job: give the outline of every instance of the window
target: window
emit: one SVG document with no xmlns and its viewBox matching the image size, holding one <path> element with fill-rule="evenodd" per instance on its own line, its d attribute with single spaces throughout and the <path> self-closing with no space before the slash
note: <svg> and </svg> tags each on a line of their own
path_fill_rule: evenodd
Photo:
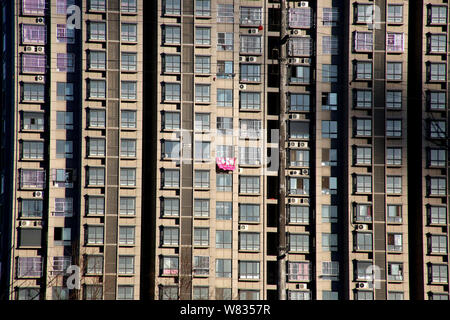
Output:
<svg viewBox="0 0 450 320">
<path fill-rule="evenodd" d="M 449 300 L 449 298 L 448 294 L 441 294 L 435 293 L 431 293 L 430 295 L 430 299 L 433 300 Z"/>
<path fill-rule="evenodd" d="M 258 261 L 239 261 L 239 278 L 240 280 L 259 279 L 260 277 L 260 262 Z"/>
<path fill-rule="evenodd" d="M 55 208 L 53 214 L 54 216 L 67 217 L 72 217 L 73 213 L 73 198 L 55 198 Z"/>
<path fill-rule="evenodd" d="M 207 46 L 211 45 L 211 28 L 209 27 L 196 27 L 195 30 L 195 44 L 198 45 L 207 45 Z"/>
<path fill-rule="evenodd" d="M 322 300 L 339 300 L 339 293 L 335 291 L 322 291 Z"/>
<path fill-rule="evenodd" d="M 195 3 L 195 15 L 200 16 L 211 16 L 211 0 L 196 0 Z"/>
<path fill-rule="evenodd" d="M 301 206 L 289 205 L 287 209 L 288 209 L 288 219 L 289 223 L 300 223 L 305 224 L 309 223 L 309 207 L 307 206 Z"/>
<path fill-rule="evenodd" d="M 389 80 L 395 81 L 402 80 L 402 62 L 387 62 L 387 68 L 386 79 Z"/>
<path fill-rule="evenodd" d="M 94 226 L 90 225 L 92 226 L 87 226 L 87 244 L 103 244 L 104 240 L 104 227 L 102 226 Z"/>
<path fill-rule="evenodd" d="M 136 139 L 121 139 L 121 157 L 136 157 Z"/>
<path fill-rule="evenodd" d="M 53 260 L 52 271 L 51 269 L 52 274 L 58 275 L 65 274 L 67 270 L 67 268 L 71 265 L 72 257 L 70 256 L 55 256 L 54 255 Z"/>
<path fill-rule="evenodd" d="M 354 163 L 357 165 L 371 165 L 372 161 L 372 151 L 371 147 L 358 147 L 358 146 L 354 148 Z"/>
<path fill-rule="evenodd" d="M 180 173 L 179 170 L 173 169 L 164 169 L 163 174 L 163 182 L 162 180 L 163 187 L 170 188 L 178 188 L 179 186 Z"/>
<path fill-rule="evenodd" d="M 180 129 L 180 113 L 178 112 L 164 112 L 162 116 L 163 117 L 162 122 L 163 120 L 163 128 L 166 130 L 175 130 Z"/>
<path fill-rule="evenodd" d="M 44 84 L 24 83 L 23 82 L 22 89 L 22 101 L 25 102 L 44 102 L 45 98 L 45 88 Z"/>
<path fill-rule="evenodd" d="M 105 11 L 106 9 L 106 1 L 104 0 L 90 0 L 89 10 L 100 11 Z"/>
<path fill-rule="evenodd" d="M 389 52 L 394 52 L 399 53 L 404 51 L 404 34 L 402 33 L 396 33 L 388 32 L 387 35 L 386 46 L 387 44 L 386 51 Z"/>
<path fill-rule="evenodd" d="M 338 207 L 335 205 L 322 205 L 321 209 L 322 213 L 322 222 L 327 223 L 337 223 L 338 221 Z"/>
<path fill-rule="evenodd" d="M 232 260 L 230 259 L 216 259 L 216 277 L 219 278 L 231 278 L 232 274 Z"/>
<path fill-rule="evenodd" d="M 102 99 L 106 98 L 106 81 L 104 80 L 91 80 L 93 79 L 89 80 L 89 98 L 97 98 Z"/>
<path fill-rule="evenodd" d="M 447 208 L 443 206 L 430 206 L 428 209 L 429 224 L 433 224 L 444 225 L 447 223 Z"/>
<path fill-rule="evenodd" d="M 22 159 L 33 160 L 38 159 L 43 159 L 44 157 L 44 143 L 39 141 L 23 141 L 22 144 Z"/>
<path fill-rule="evenodd" d="M 322 21 L 324 26 L 336 26 L 339 24 L 340 16 L 339 8 L 337 7 L 332 7 L 328 8 L 323 8 L 323 16 Z"/>
<path fill-rule="evenodd" d="M 209 287 L 207 286 L 193 286 L 193 300 L 208 300 L 209 298 Z"/>
<path fill-rule="evenodd" d="M 206 228 L 194 227 L 194 246 L 209 246 L 209 228 Z"/>
<path fill-rule="evenodd" d="M 257 139 L 261 138 L 262 123 L 261 120 L 245 119 L 243 119 L 239 121 L 240 130 L 239 134 L 240 138 L 249 139 Z"/>
<path fill-rule="evenodd" d="M 240 23 L 241 25 L 254 26 L 258 26 L 262 25 L 262 8 L 260 7 L 242 7 L 241 5 L 240 10 Z"/>
<path fill-rule="evenodd" d="M 322 177 L 322 194 L 337 194 L 337 178 L 335 177 Z"/>
<path fill-rule="evenodd" d="M 20 172 L 20 188 L 23 189 L 43 189 L 45 186 L 45 170 L 33 169 L 21 169 Z"/>
<path fill-rule="evenodd" d="M 262 52 L 262 37 L 260 36 L 246 35 L 240 35 L 240 52 L 242 53 L 257 54 L 261 54 Z M 292 42 L 291 40 L 290 43 Z"/>
<path fill-rule="evenodd" d="M 357 108 L 372 108 L 372 91 L 370 90 L 355 90 L 354 93 L 354 107 Z"/>
<path fill-rule="evenodd" d="M 360 23 L 372 23 L 373 19 L 373 5 L 371 4 L 360 4 L 358 3 L 355 8 L 355 22 Z"/>
<path fill-rule="evenodd" d="M 403 263 L 391 262 L 389 262 L 388 265 L 388 280 L 391 281 L 403 281 Z"/>
<path fill-rule="evenodd" d="M 90 69 L 94 69 L 105 70 L 106 68 L 106 52 L 104 51 L 90 51 L 89 54 L 89 67 Z"/>
<path fill-rule="evenodd" d="M 396 147 L 388 147 L 387 150 L 387 165 L 401 165 L 402 163 L 402 148 Z"/>
<path fill-rule="evenodd" d="M 207 161 L 209 158 L 210 160 L 210 147 L 211 143 L 206 141 L 195 141 L 194 148 L 194 159 L 200 161 Z"/>
<path fill-rule="evenodd" d="M 132 197 L 120 197 L 120 209 L 119 214 L 122 215 L 135 215 L 136 213 L 136 198 Z"/>
<path fill-rule="evenodd" d="M 179 83 L 165 83 L 163 88 L 163 92 L 164 100 L 167 101 L 180 101 L 181 97 L 181 88 Z"/>
<path fill-rule="evenodd" d="M 224 107 L 232 107 L 233 105 L 233 90 L 231 89 L 217 89 L 217 106 Z"/>
<path fill-rule="evenodd" d="M 72 141 L 60 140 L 56 140 L 56 158 L 73 158 L 73 143 Z"/>
<path fill-rule="evenodd" d="M 176 286 L 170 286 L 166 285 L 159 287 L 159 296 L 160 300 L 178 300 L 178 287 Z"/>
<path fill-rule="evenodd" d="M 135 227 L 133 226 L 120 226 L 119 229 L 119 244 L 124 245 L 134 245 L 135 243 Z"/>
<path fill-rule="evenodd" d="M 313 16 L 312 9 L 311 7 L 305 7 L 301 8 L 290 8 L 288 12 L 288 19 L 289 27 L 292 28 L 310 28 L 312 24 L 312 20 Z"/>
<path fill-rule="evenodd" d="M 356 261 L 354 270 L 355 274 L 355 280 L 361 281 L 362 280 L 367 280 L 369 281 L 373 280 L 373 275 L 371 269 L 372 268 L 373 268 L 372 262 L 364 261 Z"/>
<path fill-rule="evenodd" d="M 217 230 L 216 233 L 216 248 L 232 248 L 232 231 L 230 230 Z"/>
<path fill-rule="evenodd" d="M 22 199 L 20 203 L 21 207 L 20 217 L 23 218 L 37 218 L 42 217 L 43 211 L 43 200 L 27 199 Z"/>
<path fill-rule="evenodd" d="M 372 191 L 372 176 L 368 175 L 356 175 L 355 180 L 355 192 L 358 193 L 371 193 Z"/>
<path fill-rule="evenodd" d="M 322 151 L 322 166 L 337 166 L 337 149 L 333 149 L 323 148 Z"/>
<path fill-rule="evenodd" d="M 438 254 L 442 253 L 446 254 L 447 252 L 447 236 L 445 235 L 432 235 L 434 234 L 428 236 L 428 243 L 429 253 L 438 253 Z"/>
<path fill-rule="evenodd" d="M 43 113 L 22 112 L 22 129 L 25 130 L 38 130 L 36 131 L 44 130 L 44 113 Z"/>
<path fill-rule="evenodd" d="M 100 156 L 101 157 L 105 156 L 106 148 L 106 142 L 104 138 L 88 138 L 88 156 L 96 157 Z"/>
<path fill-rule="evenodd" d="M 389 205 L 388 203 L 387 208 L 387 222 L 390 223 L 401 223 L 402 221 L 402 206 L 400 205 Z"/>
<path fill-rule="evenodd" d="M 239 161 L 240 165 L 260 165 L 261 163 L 261 149 L 257 147 L 240 147 L 239 150 Z"/>
<path fill-rule="evenodd" d="M 241 68 L 240 73 L 240 81 L 251 82 L 260 82 L 261 80 L 261 65 L 255 64 L 241 64 L 240 67 Z"/>
<path fill-rule="evenodd" d="M 402 177 L 400 176 L 387 176 L 386 181 L 386 193 L 393 194 L 401 194 L 402 192 Z"/>
<path fill-rule="evenodd" d="M 165 27 L 164 25 L 163 39 L 163 43 L 167 45 L 170 44 L 180 44 L 181 42 L 181 27 L 179 26 L 172 26 L 166 25 Z"/>
<path fill-rule="evenodd" d="M 39 45 L 45 45 L 46 43 L 46 26 L 44 25 L 38 25 L 34 24 L 30 25 L 26 24 L 21 24 L 22 30 L 22 44 Z"/>
<path fill-rule="evenodd" d="M 25 15 L 29 15 L 27 14 L 34 15 L 44 15 L 46 11 L 46 1 L 44 0 L 23 0 L 22 3 L 22 13 Z M 29 289 L 30 289 L 30 291 L 36 290 L 31 288 L 24 289 L 24 293 L 25 292 Z M 23 299 L 18 299 L 21 300 Z"/>
<path fill-rule="evenodd" d="M 441 6 L 433 5 L 429 7 L 428 12 L 428 18 L 429 24 L 446 24 L 447 22 L 447 7 L 445 6 Z"/>
<path fill-rule="evenodd" d="M 233 133 L 233 118 L 229 117 L 217 117 L 217 122 L 216 120 L 217 128 L 217 135 L 232 135 Z"/>
<path fill-rule="evenodd" d="M 322 262 L 322 273 L 321 275 L 322 279 L 333 280 L 338 280 L 339 276 L 339 262 L 337 261 L 324 261 L 326 262 Z"/>
<path fill-rule="evenodd" d="M 389 291 L 388 294 L 388 296 L 387 300 L 404 300 L 404 293 L 402 292 L 397 292 Z"/>
<path fill-rule="evenodd" d="M 118 300 L 134 300 L 134 287 L 131 285 L 118 285 L 117 301 Z"/>
<path fill-rule="evenodd" d="M 291 281 L 310 281 L 310 263 L 308 262 L 293 262 L 289 261 L 288 264 L 288 280 Z"/>
<path fill-rule="evenodd" d="M 339 54 L 339 40 L 338 36 L 323 36 L 322 39 L 322 54 L 337 55 Z"/>
<path fill-rule="evenodd" d="M 22 73 L 45 73 L 46 69 L 46 57 L 45 55 L 35 54 L 22 54 Z"/>
<path fill-rule="evenodd" d="M 360 291 L 362 290 L 355 292 L 355 300 L 374 300 L 373 291 Z"/>
<path fill-rule="evenodd" d="M 42 263 L 42 258 L 40 257 L 18 257 L 17 260 L 17 277 L 20 278 L 24 278 L 29 277 L 38 278 L 42 277 L 42 272 L 43 268 Z"/>
<path fill-rule="evenodd" d="M 334 83 L 338 81 L 338 65 L 324 64 L 322 66 L 322 81 L 325 82 L 332 82 Z"/>
<path fill-rule="evenodd" d="M 387 21 L 389 23 L 403 23 L 403 5 L 393 4 L 388 4 Z"/>
<path fill-rule="evenodd" d="M 257 204 L 239 204 L 239 222 L 259 222 L 260 220 L 260 206 Z"/>
<path fill-rule="evenodd" d="M 290 111 L 309 111 L 310 109 L 310 95 L 308 94 L 295 94 L 293 93 L 289 95 L 289 107 Z"/>
<path fill-rule="evenodd" d="M 309 139 L 309 122 L 297 121 L 289 121 L 289 138 L 292 139 Z"/>
<path fill-rule="evenodd" d="M 105 211 L 105 198 L 102 196 L 88 196 L 87 207 L 87 213 L 90 215 L 104 215 Z"/>
<path fill-rule="evenodd" d="M 372 249 L 372 233 L 368 233 L 358 232 L 354 235 L 354 242 L 355 240 L 354 246 L 354 250 L 359 251 L 371 251 Z"/>
<path fill-rule="evenodd" d="M 260 234 L 258 233 L 244 232 L 240 232 L 239 235 L 239 250 L 258 251 L 260 250 Z"/>
<path fill-rule="evenodd" d="M 67 25 L 63 24 L 57 24 L 56 32 L 57 40 L 58 43 L 66 43 L 71 44 L 75 43 L 75 29 L 73 29 L 67 28 Z"/>
<path fill-rule="evenodd" d="M 386 136 L 389 137 L 401 137 L 402 135 L 402 120 L 387 120 L 386 125 Z"/>
<path fill-rule="evenodd" d="M 208 170 L 195 170 L 194 176 L 195 174 L 194 182 L 194 186 L 197 188 L 209 188 L 210 186 L 210 171 Z"/>
<path fill-rule="evenodd" d="M 101 285 L 85 285 L 84 296 L 85 300 L 101 300 L 103 296 L 103 286 Z"/>
<path fill-rule="evenodd" d="M 240 193 L 249 194 L 259 194 L 260 190 L 260 177 L 240 176 L 239 179 L 240 184 L 239 185 L 239 191 Z"/>
<path fill-rule="evenodd" d="M 394 90 L 387 90 L 386 93 L 386 108 L 391 109 L 401 109 L 402 107 L 402 91 Z"/>
<path fill-rule="evenodd" d="M 447 191 L 446 184 L 446 178 L 444 177 L 430 177 L 429 180 L 429 195 L 436 196 L 445 196 Z"/>
<path fill-rule="evenodd" d="M 429 267 L 429 281 L 432 283 L 448 283 L 448 265 L 430 264 Z"/>
<path fill-rule="evenodd" d="M 106 40 L 106 23 L 102 22 L 89 22 L 89 40 Z"/>
<path fill-rule="evenodd" d="M 219 60 L 217 62 L 217 78 L 222 79 L 230 79 L 234 77 L 233 61 L 229 61 Z"/>
<path fill-rule="evenodd" d="M 372 205 L 370 204 L 355 204 L 354 207 L 354 221 L 357 222 L 371 222 L 372 220 Z"/>
<path fill-rule="evenodd" d="M 309 167 L 309 163 L 310 157 L 309 150 L 301 150 L 291 149 L 289 152 L 289 165 L 295 167 Z"/>
<path fill-rule="evenodd" d="M 103 186 L 105 183 L 105 168 L 103 167 L 89 167 L 88 170 L 88 185 L 95 186 Z"/>
<path fill-rule="evenodd" d="M 431 81 L 446 81 L 446 64 L 444 63 L 429 63 L 428 66 L 428 80 Z"/>
<path fill-rule="evenodd" d="M 387 236 L 387 243 L 388 251 L 393 252 L 401 252 L 403 247 L 402 246 L 402 234 L 396 233 L 388 233 Z"/>
<path fill-rule="evenodd" d="M 218 32 L 217 37 L 217 51 L 233 51 L 234 46 L 233 45 L 233 33 L 222 32 Z"/>
<path fill-rule="evenodd" d="M 195 58 L 195 73 L 206 74 L 210 74 L 211 72 L 211 57 L 209 56 L 202 56 L 196 55 Z M 177 71 L 171 71 L 174 72 L 180 72 L 180 55 L 176 56 L 178 58 Z"/>
<path fill-rule="evenodd" d="M 177 198 L 164 198 L 162 201 L 161 205 L 162 209 L 162 216 L 165 217 L 175 217 L 179 216 L 179 208 L 180 210 L 179 203 L 179 199 Z"/>
<path fill-rule="evenodd" d="M 105 110 L 94 109 L 90 109 L 88 112 L 88 121 L 89 127 L 94 128 L 104 128 L 106 124 L 106 114 Z M 125 111 L 122 111 L 122 115 L 123 113 Z"/>
<path fill-rule="evenodd" d="M 56 13 L 59 14 L 63 14 L 65 15 L 67 11 L 67 8 L 75 4 L 75 1 L 73 0 L 57 0 L 56 3 Z"/>
<path fill-rule="evenodd" d="M 337 234 L 329 233 L 322 233 L 322 250 L 325 251 L 337 251 L 338 249 L 338 236 Z"/>
<path fill-rule="evenodd" d="M 137 7 L 136 0 L 121 0 L 121 12 L 126 13 L 133 13 L 137 12 Z"/>
<path fill-rule="evenodd" d="M 446 92 L 442 92 L 436 91 L 434 92 L 428 92 L 428 105 L 430 110 L 445 110 L 447 105 L 446 100 Z"/>
<path fill-rule="evenodd" d="M 161 232 L 161 245 L 166 246 L 178 246 L 179 244 L 179 231 L 178 227 L 171 227 L 163 226 Z"/>
<path fill-rule="evenodd" d="M 217 23 L 233 23 L 234 21 L 234 9 L 233 4 L 217 4 Z"/>
<path fill-rule="evenodd" d="M 210 207 L 210 203 L 209 199 L 194 199 L 194 216 L 197 217 L 209 217 Z"/>
<path fill-rule="evenodd" d="M 56 125 L 57 129 L 62 129 L 69 130 L 73 129 L 73 112 L 71 112 L 57 111 L 56 114 L 57 115 L 56 120 Z"/>
<path fill-rule="evenodd" d="M 298 195 L 309 195 L 309 178 L 292 177 L 288 177 L 288 192 L 289 194 Z"/>
<path fill-rule="evenodd" d="M 119 260 L 118 263 L 119 267 L 118 268 L 118 273 L 121 274 L 134 274 L 134 256 L 119 256 L 118 259 Z"/>
<path fill-rule="evenodd" d="M 193 272 L 194 276 L 205 276 L 209 275 L 210 256 L 194 256 L 193 268 Z"/>
<path fill-rule="evenodd" d="M 137 24 L 126 23 L 122 23 L 121 28 L 121 41 L 130 42 L 137 42 Z"/>
<path fill-rule="evenodd" d="M 431 121 L 430 122 L 430 137 L 433 138 L 437 138 L 442 139 L 446 138 L 446 122 L 443 120 L 433 120 Z"/>
<path fill-rule="evenodd" d="M 136 53 L 126 52 L 122 52 L 121 55 L 121 70 L 124 71 L 136 71 L 137 69 L 137 55 Z"/>
<path fill-rule="evenodd" d="M 447 50 L 447 38 L 446 34 L 429 34 L 427 39 L 428 41 L 428 53 L 445 53 Z"/>
<path fill-rule="evenodd" d="M 292 252 L 309 252 L 309 236 L 306 234 L 294 234 L 290 233 L 288 236 L 289 244 L 289 251 Z"/>
<path fill-rule="evenodd" d="M 435 149 L 433 148 L 428 150 L 429 158 L 429 166 L 434 167 L 444 167 L 446 164 L 446 150 L 442 149 Z"/>
<path fill-rule="evenodd" d="M 73 92 L 73 83 L 57 82 L 57 100 L 64 100 L 71 101 L 74 99 Z"/>
<path fill-rule="evenodd" d="M 232 289 L 230 288 L 216 288 L 216 300 L 232 300 Z"/>
<path fill-rule="evenodd" d="M 363 51 L 372 51 L 373 49 L 373 33 L 371 32 L 355 32 L 354 35 L 354 49 L 356 52 Z"/>
<path fill-rule="evenodd" d="M 239 289 L 238 291 L 239 295 L 239 300 L 260 300 L 260 292 L 257 290 L 243 290 Z"/>
<path fill-rule="evenodd" d="M 356 136 L 371 136 L 372 134 L 372 123 L 371 119 L 356 119 L 356 126 L 355 131 Z"/>
<path fill-rule="evenodd" d="M 67 228 L 55 227 L 54 230 L 54 245 L 57 246 L 62 246 L 66 245 L 66 246 L 71 244 L 71 228 Z"/>
<path fill-rule="evenodd" d="M 137 83 L 134 81 L 122 81 L 121 84 L 121 98 L 124 99 L 134 100 L 137 99 Z"/>
<path fill-rule="evenodd" d="M 232 174 L 220 173 L 216 174 L 216 176 L 217 181 L 216 182 L 216 190 L 219 191 L 223 191 L 227 192 L 232 191 Z"/>
<path fill-rule="evenodd" d="M 73 169 L 52 169 L 52 178 L 53 186 L 57 187 L 66 188 L 72 188 L 73 186 L 74 179 L 73 174 Z"/>
<path fill-rule="evenodd" d="M 19 247 L 24 248 L 32 247 L 39 248 L 42 246 L 42 228 L 20 228 L 18 237 L 19 241 Z"/>
<path fill-rule="evenodd" d="M 291 69 L 291 75 L 289 79 L 290 82 L 295 83 L 302 83 L 309 84 L 310 82 L 310 67 L 308 66 L 292 66 Z"/>
<path fill-rule="evenodd" d="M 232 202 L 217 201 L 216 204 L 216 220 L 232 220 Z"/>
<path fill-rule="evenodd" d="M 322 138 L 337 138 L 338 136 L 337 131 L 338 133 L 337 125 L 337 121 L 322 120 Z"/>
<path fill-rule="evenodd" d="M 165 0 L 164 3 L 164 13 L 168 15 L 180 15 L 181 13 L 181 0 Z"/>
<path fill-rule="evenodd" d="M 217 145 L 216 148 L 216 157 L 219 158 L 233 158 L 234 156 L 234 148 L 233 146 L 225 145 Z"/>
<path fill-rule="evenodd" d="M 355 64 L 355 79 L 358 80 L 371 80 L 372 78 L 372 62 L 367 62 L 357 61 Z"/>
</svg>

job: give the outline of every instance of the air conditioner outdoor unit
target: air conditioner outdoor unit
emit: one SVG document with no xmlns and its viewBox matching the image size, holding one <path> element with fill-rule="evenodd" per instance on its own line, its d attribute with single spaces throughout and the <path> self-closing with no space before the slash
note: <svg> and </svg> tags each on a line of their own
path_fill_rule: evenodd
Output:
<svg viewBox="0 0 450 320">
<path fill-rule="evenodd" d="M 33 221 L 27 221 L 23 220 L 19 222 L 19 226 L 22 227 L 29 227 L 33 225 Z"/>
<path fill-rule="evenodd" d="M 35 81 L 42 82 L 44 81 L 44 76 L 42 75 L 37 76 L 35 77 Z"/>
<path fill-rule="evenodd" d="M 36 19 L 36 23 L 42 24 L 45 23 L 45 19 L 43 17 L 39 17 L 37 18 Z"/>
<path fill-rule="evenodd" d="M 245 90 L 246 89 L 246 85 L 244 84 L 240 84 L 239 87 L 240 90 Z"/>
<path fill-rule="evenodd" d="M 300 115 L 298 114 L 291 114 L 290 116 L 289 114 L 289 119 L 292 120 L 296 120 L 300 119 Z"/>
<path fill-rule="evenodd" d="M 297 142 L 289 142 L 289 147 L 295 147 L 293 148 L 297 147 L 298 148 L 299 147 L 299 143 Z"/>
<path fill-rule="evenodd" d="M 239 230 L 248 230 L 248 225 L 239 225 Z"/>
<path fill-rule="evenodd" d="M 309 198 L 302 198 L 301 200 L 300 198 L 300 203 L 305 204 L 309 204 Z"/>
<path fill-rule="evenodd" d="M 242 56 L 240 56 L 239 59 L 240 62 L 246 62 L 246 57 Z"/>
<path fill-rule="evenodd" d="M 301 284 L 297 284 L 297 289 L 303 290 L 307 290 L 307 284 L 303 283 L 299 283 Z"/>
<path fill-rule="evenodd" d="M 368 225 L 362 224 L 358 224 L 357 226 L 356 224 L 356 229 L 359 230 L 368 230 Z"/>
<path fill-rule="evenodd" d="M 309 169 L 302 169 L 301 172 L 302 170 L 301 174 L 304 175 L 309 175 Z"/>
<path fill-rule="evenodd" d="M 257 28 L 253 28 L 249 30 L 249 33 L 253 34 L 257 34 L 258 33 L 258 29 Z"/>
<path fill-rule="evenodd" d="M 302 58 L 301 61 L 301 63 L 308 64 L 312 63 L 311 62 L 311 59 L 309 58 Z"/>
<path fill-rule="evenodd" d="M 35 52 L 35 47 L 33 46 L 25 46 L 24 51 L 27 52 Z"/>
<path fill-rule="evenodd" d="M 300 175 L 301 173 L 301 171 L 299 170 L 292 170 L 294 171 L 289 171 L 289 175 Z"/>
<path fill-rule="evenodd" d="M 257 61 L 257 57 L 251 56 L 247 58 L 247 61 L 250 62 L 256 62 Z"/>
<path fill-rule="evenodd" d="M 357 282 L 356 288 L 362 289 L 366 289 L 369 288 L 369 284 L 364 282 L 359 282 L 358 284 Z"/>
<path fill-rule="evenodd" d="M 308 142 L 300 142 L 299 144 L 300 148 L 308 148 Z"/>
<path fill-rule="evenodd" d="M 296 204 L 300 202 L 298 201 L 301 199 L 293 198 L 289 198 L 288 201 L 288 203 L 292 204 Z"/>
<path fill-rule="evenodd" d="M 33 224 L 33 226 L 40 227 L 42 226 L 42 221 L 34 221 Z"/>
<path fill-rule="evenodd" d="M 299 4 L 300 7 L 309 7 L 309 5 L 308 1 L 301 1 Z"/>
<path fill-rule="evenodd" d="M 39 46 L 35 48 L 35 52 L 44 53 L 44 47 L 43 46 Z"/>
<path fill-rule="evenodd" d="M 33 194 L 33 196 L 37 198 L 41 198 L 43 196 L 43 192 L 41 191 L 35 191 Z"/>
<path fill-rule="evenodd" d="M 296 35 L 300 34 L 299 33 L 299 30 L 293 30 L 292 29 L 291 34 Z"/>
</svg>

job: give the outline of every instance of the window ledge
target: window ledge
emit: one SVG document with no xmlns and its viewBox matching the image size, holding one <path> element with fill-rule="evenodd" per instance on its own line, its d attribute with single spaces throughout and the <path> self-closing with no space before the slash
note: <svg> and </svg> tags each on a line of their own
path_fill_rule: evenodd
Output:
<svg viewBox="0 0 450 320">
<path fill-rule="evenodd" d="M 242 249 L 237 250 L 240 252 L 238 253 L 260 253 L 260 250 L 254 250 Z"/>
<path fill-rule="evenodd" d="M 194 190 L 197 191 L 209 191 L 212 189 L 209 187 L 195 187 L 194 185 Z"/>
<path fill-rule="evenodd" d="M 196 76 L 205 77 L 209 77 L 213 75 L 211 73 L 207 73 L 195 72 L 194 75 Z"/>
<path fill-rule="evenodd" d="M 124 247 L 131 248 L 136 246 L 136 244 L 123 244 L 119 242 L 119 247 Z"/>
<path fill-rule="evenodd" d="M 44 161 L 44 158 L 28 159 L 30 158 L 22 158 L 19 160 L 26 162 L 40 161 Z"/>
<path fill-rule="evenodd" d="M 239 167 L 246 168 L 260 168 L 261 166 L 261 164 L 239 164 Z"/>
<path fill-rule="evenodd" d="M 254 113 L 261 112 L 261 109 L 248 109 L 240 108 L 239 111 L 242 112 L 250 112 Z"/>
<path fill-rule="evenodd" d="M 118 273 L 117 275 L 120 277 L 134 277 L 135 276 L 134 272 L 133 274 L 126 274 Z"/>
<path fill-rule="evenodd" d="M 257 282 L 262 281 L 258 278 L 259 279 L 254 279 L 240 278 L 240 276 L 238 280 L 240 281 L 251 282 Z"/>
<path fill-rule="evenodd" d="M 197 245 L 195 244 L 193 245 L 194 249 L 208 249 L 211 247 L 208 245 Z"/>
<path fill-rule="evenodd" d="M 239 192 L 239 196 L 261 196 L 261 193 L 243 193 Z"/>
<path fill-rule="evenodd" d="M 138 41 L 137 41 L 121 40 L 121 44 L 124 45 L 137 45 L 138 43 Z"/>
<path fill-rule="evenodd" d="M 203 220 L 209 220 L 210 218 L 210 216 L 196 216 L 195 213 L 193 217 L 194 219 Z"/>
<path fill-rule="evenodd" d="M 135 156 L 122 156 L 121 154 L 120 159 L 122 160 L 126 160 L 124 161 L 129 160 L 137 160 L 137 157 Z"/>
</svg>

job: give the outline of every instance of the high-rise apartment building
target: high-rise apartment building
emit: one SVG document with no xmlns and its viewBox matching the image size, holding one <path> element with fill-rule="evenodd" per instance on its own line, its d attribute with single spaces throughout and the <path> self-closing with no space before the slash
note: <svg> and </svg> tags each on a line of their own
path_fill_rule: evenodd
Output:
<svg viewBox="0 0 450 320">
<path fill-rule="evenodd" d="M 140 295 L 140 249 L 142 145 L 142 1 L 128 0 L 54 0 L 22 0 L 18 1 L 2 1 L 2 122 L 3 138 L 2 142 L 1 239 L 1 297 L 11 299 L 138 299 Z M 67 283 L 67 269 L 71 264 L 81 268 L 80 277 L 81 287 L 69 290 Z"/>
</svg>

